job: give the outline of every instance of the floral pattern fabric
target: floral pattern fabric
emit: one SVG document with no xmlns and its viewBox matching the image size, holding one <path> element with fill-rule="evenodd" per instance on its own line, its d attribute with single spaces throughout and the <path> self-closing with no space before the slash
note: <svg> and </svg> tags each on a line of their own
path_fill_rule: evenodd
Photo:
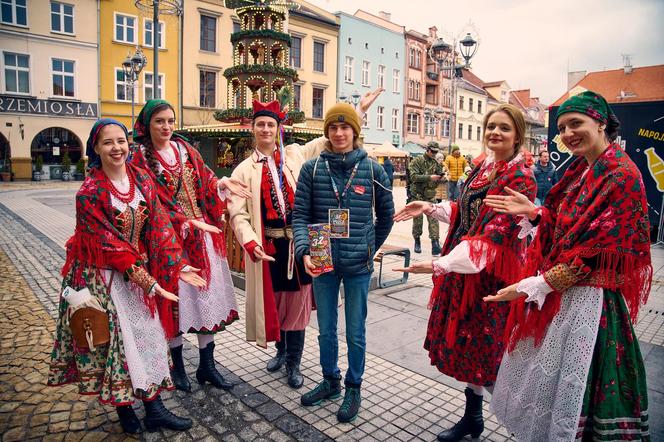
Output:
<svg viewBox="0 0 664 442">
<path fill-rule="evenodd" d="M 434 287 L 431 298 L 431 311 L 424 348 L 428 350 L 431 362 L 442 372 L 460 381 L 488 387 L 494 383 L 504 350 L 503 335 L 509 309 L 509 303 L 484 303 L 482 298 L 513 282 L 518 281 L 518 269 L 522 261 L 525 242 L 517 238 L 519 228 L 516 217 L 496 213 L 481 203 L 487 194 L 502 194 L 505 186 L 526 194 L 532 201 L 535 197 L 536 189 L 533 174 L 519 155 L 509 163 L 501 166 L 502 170 L 493 181 L 481 182 L 484 175 L 497 165 L 489 162 L 472 172 L 462 192 L 458 205 L 453 203 L 449 233 L 443 249 L 443 256 L 447 254 L 463 240 L 469 242 L 471 259 L 478 265 L 486 251 L 486 266 L 479 274 L 468 274 L 448 273 L 434 278 Z"/>
</svg>

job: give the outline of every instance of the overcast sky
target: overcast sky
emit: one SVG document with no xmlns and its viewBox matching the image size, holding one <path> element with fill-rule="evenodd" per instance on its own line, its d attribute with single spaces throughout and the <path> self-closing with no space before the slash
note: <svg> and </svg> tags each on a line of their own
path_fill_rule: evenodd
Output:
<svg viewBox="0 0 664 442">
<path fill-rule="evenodd" d="M 486 82 L 506 80 L 512 89 L 530 88 L 532 96 L 539 96 L 547 106 L 566 91 L 567 71 L 594 71 L 620 68 L 623 64 L 621 54 L 631 54 L 634 67 L 664 64 L 664 0 L 459 0 L 455 1 L 409 0 L 374 0 L 359 2 L 355 0 L 307 0 L 331 12 L 342 11 L 352 14 L 359 8 L 375 14 L 380 10 L 391 12 L 393 22 L 426 34 L 431 25 L 452 35 L 459 33 L 470 20 L 479 31 L 481 44 L 472 62 L 474 72 Z"/>
</svg>

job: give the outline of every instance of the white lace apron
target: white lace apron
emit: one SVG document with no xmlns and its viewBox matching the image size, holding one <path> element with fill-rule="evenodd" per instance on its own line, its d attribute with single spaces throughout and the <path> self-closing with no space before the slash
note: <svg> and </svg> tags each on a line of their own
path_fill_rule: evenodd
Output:
<svg viewBox="0 0 664 442">
<path fill-rule="evenodd" d="M 535 348 L 533 338 L 522 340 L 512 353 L 505 353 L 497 377 L 491 401 L 491 409 L 501 424 L 520 441 L 571 441 L 575 440 L 601 315 L 603 302 L 603 289 L 591 287 L 573 287 L 563 294 L 559 313 L 553 319 L 541 345 Z"/>
</svg>

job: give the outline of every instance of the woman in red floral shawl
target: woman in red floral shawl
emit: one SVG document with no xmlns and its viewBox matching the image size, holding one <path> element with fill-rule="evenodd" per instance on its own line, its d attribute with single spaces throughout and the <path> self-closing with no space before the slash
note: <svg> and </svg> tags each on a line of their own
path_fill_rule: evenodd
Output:
<svg viewBox="0 0 664 442">
<path fill-rule="evenodd" d="M 539 209 L 515 191 L 509 196 L 487 197 L 487 203 L 498 212 L 525 215 L 524 221 L 537 225 L 537 235 L 529 251 L 523 280 L 487 297 L 487 301 L 514 300 L 507 329 L 509 347 L 500 368 L 491 405 L 498 419 L 520 440 L 649 440 L 648 403 L 644 365 L 632 324 L 649 293 L 652 276 L 646 194 L 640 171 L 615 140 L 619 123 L 604 98 L 593 92 L 588 91 L 567 99 L 558 110 L 557 125 L 563 142 L 576 158 Z"/>
<path fill-rule="evenodd" d="M 161 390 L 174 388 L 169 375 L 167 338 L 177 332 L 170 310 L 178 298 L 172 293 L 177 289 L 178 279 L 201 286 L 205 283 L 181 260 L 181 251 L 171 225 L 156 196 L 155 186 L 145 172 L 125 163 L 128 155 L 127 129 L 121 123 L 111 119 L 101 119 L 93 127 L 87 144 L 90 172 L 76 196 L 76 231 L 67 243 L 67 256 L 62 271 L 64 278 L 55 339 L 48 381 L 49 386 L 77 383 L 81 394 L 98 395 L 100 402 L 115 405 L 123 428 L 128 433 L 140 433 L 141 427 L 131 405 L 136 397 L 144 402 L 146 411 L 145 425 L 150 431 L 162 427 L 176 430 L 191 428 L 192 420 L 174 415 L 163 406 L 160 397 Z M 87 342 L 77 342 L 70 327 L 70 316 L 83 307 L 98 309 L 108 315 L 110 343 L 96 346 L 88 336 Z"/>
<path fill-rule="evenodd" d="M 506 284 L 518 280 L 518 270 L 522 264 L 525 241 L 516 237 L 519 230 L 516 217 L 497 213 L 483 203 L 484 196 L 505 194 L 505 187 L 517 188 L 533 201 L 536 193 L 536 185 L 532 171 L 527 166 L 519 150 L 525 139 L 525 121 L 520 109 L 508 104 L 503 104 L 486 114 L 484 121 L 484 143 L 490 153 L 481 165 L 472 171 L 457 202 L 445 202 L 434 205 L 427 202 L 412 202 L 394 216 L 396 221 L 403 221 L 426 212 L 443 222 L 450 223 L 449 231 L 440 260 L 412 264 L 410 268 L 394 270 L 421 273 L 434 273 L 434 288 L 430 299 L 431 314 L 424 346 L 428 350 L 431 361 L 441 372 L 467 384 L 465 414 L 457 424 L 437 436 L 440 441 L 457 441 L 469 434 L 474 438 L 478 438 L 484 428 L 482 413 L 483 387 L 492 387 L 505 349 L 502 338 L 509 311 L 509 303 L 487 304 L 481 300 Z"/>
<path fill-rule="evenodd" d="M 173 312 L 179 334 L 195 332 L 198 336 L 200 363 L 195 376 L 201 385 L 207 382 L 218 388 L 229 389 L 234 385 L 225 380 L 215 367 L 214 356 L 214 335 L 239 318 L 236 298 L 225 250 L 225 241 L 222 231 L 227 191 L 243 197 L 251 197 L 245 185 L 235 180 L 226 178 L 219 180 L 205 164 L 199 152 L 182 137 L 174 133 L 175 115 L 172 106 L 164 100 L 149 100 L 140 112 L 134 127 L 134 140 L 142 145 L 133 153 L 131 162 L 146 170 L 156 183 L 158 195 L 170 218 L 188 261 L 192 266 L 199 269 L 206 282 L 205 287 L 200 289 L 181 283 L 178 290 L 179 302 Z M 177 336 L 169 342 L 173 364 L 171 375 L 176 388 L 183 391 L 191 391 L 191 386 L 185 370 L 182 355 L 183 345 L 182 336 Z"/>
</svg>

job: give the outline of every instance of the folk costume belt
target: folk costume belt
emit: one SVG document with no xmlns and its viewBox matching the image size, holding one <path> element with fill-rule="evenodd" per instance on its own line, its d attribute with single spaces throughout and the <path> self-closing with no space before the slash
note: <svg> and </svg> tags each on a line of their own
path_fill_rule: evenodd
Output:
<svg viewBox="0 0 664 442">
<path fill-rule="evenodd" d="M 293 277 L 295 262 L 295 253 L 292 227 L 289 226 L 281 228 L 274 228 L 264 227 L 264 235 L 266 238 L 277 239 L 287 238 L 289 240 L 288 245 L 289 252 L 288 253 L 288 267 L 287 276 L 288 280 L 291 280 Z"/>
</svg>

